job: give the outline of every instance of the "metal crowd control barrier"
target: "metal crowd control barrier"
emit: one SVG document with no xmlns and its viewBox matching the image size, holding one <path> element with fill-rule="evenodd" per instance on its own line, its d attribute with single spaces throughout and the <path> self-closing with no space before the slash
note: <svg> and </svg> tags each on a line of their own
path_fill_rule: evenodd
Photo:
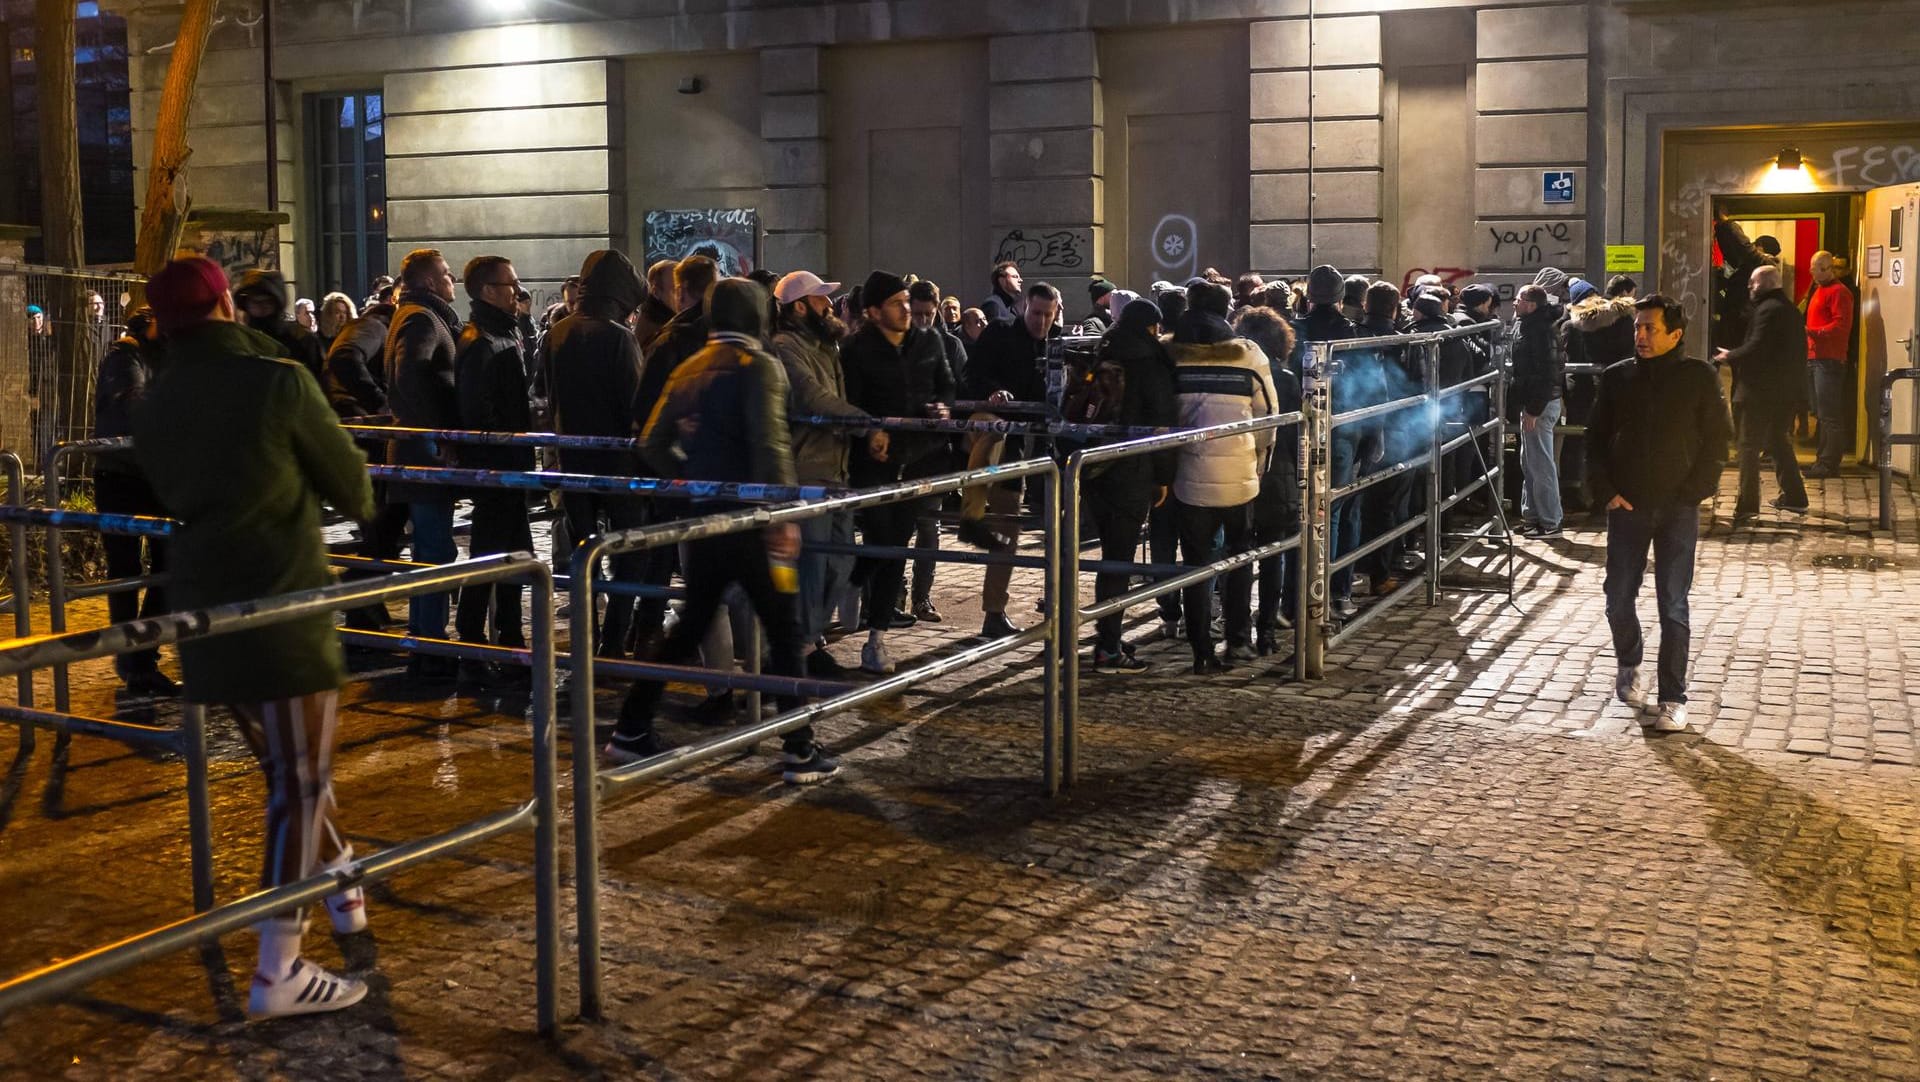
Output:
<svg viewBox="0 0 1920 1082">
<path fill-rule="evenodd" d="M 1480 540 L 1492 534 L 1492 521 L 1472 530 L 1452 553 L 1445 552 L 1444 512 L 1484 488 L 1498 510 L 1500 493 L 1492 487 L 1504 468 L 1500 462 L 1483 460 L 1482 475 L 1444 498 L 1442 480 L 1446 453 L 1491 434 L 1497 447 L 1504 443 L 1505 376 L 1504 345 L 1497 346 L 1492 371 L 1448 387 L 1438 387 L 1438 352 L 1441 341 L 1496 332 L 1500 324 L 1491 321 L 1441 332 L 1309 343 L 1302 380 L 1303 412 L 1306 418 L 1301 452 L 1306 498 L 1303 502 L 1301 612 L 1296 628 L 1299 673 L 1307 680 L 1324 676 L 1324 651 L 1344 640 L 1398 602 L 1423 581 L 1428 605 L 1437 603 L 1441 574 Z M 1381 469 L 1336 489 L 1330 482 L 1331 450 L 1334 428 L 1413 408 L 1425 408 L 1430 429 L 1426 455 Z M 1350 567 L 1396 539 L 1424 527 L 1427 557 L 1422 580 L 1411 580 L 1340 627 L 1333 626 L 1329 598 L 1331 573 Z M 1333 557 L 1330 531 L 1332 502 L 1351 496 L 1392 477 L 1423 470 L 1427 473 L 1426 509 L 1348 552 Z M 1335 354 L 1344 352 L 1416 349 L 1421 349 L 1425 392 L 1333 415 L 1330 394 L 1336 378 Z M 1448 439 L 1440 404 L 1481 385 L 1490 388 L 1491 418 L 1482 424 L 1465 423 L 1463 433 Z"/>
<path fill-rule="evenodd" d="M 433 836 L 406 842 L 361 858 L 342 868 L 212 907 L 210 822 L 206 790 L 205 706 L 188 704 L 185 724 L 177 737 L 159 728 L 67 716 L 63 713 L 0 706 L 0 721 L 98 735 L 146 746 L 183 746 L 187 759 L 197 915 L 51 964 L 0 984 L 0 1014 L 62 995 L 140 963 L 204 943 L 290 909 L 309 905 L 354 884 L 379 880 L 416 865 L 509 832 L 531 830 L 535 837 L 537 1026 L 543 1036 L 557 1030 L 559 927 L 557 760 L 555 746 L 553 587 L 549 568 L 529 554 L 516 553 L 211 608 L 128 622 L 100 630 L 33 638 L 0 647 L 0 676 L 264 627 L 362 605 L 490 583 L 524 582 L 532 589 L 534 618 L 530 649 L 516 652 L 534 669 L 532 700 L 532 795 L 525 803 Z"/>
<path fill-rule="evenodd" d="M 24 522 L 10 521 L 8 525 L 10 546 L 8 577 L 16 637 L 24 639 L 33 635 L 29 599 L 31 589 L 26 548 L 27 538 Z M 8 507 L 25 507 L 25 472 L 22 460 L 16 452 L 0 450 L 0 470 L 6 481 Z M 31 707 L 34 702 L 34 689 L 31 674 L 23 672 L 17 677 L 17 701 L 21 707 Z M 31 730 L 21 730 L 20 756 L 30 754 L 34 745 Z"/>
<path fill-rule="evenodd" d="M 1879 486 L 1878 528 L 1889 531 L 1893 529 L 1894 515 L 1892 498 L 1894 473 L 1892 452 L 1893 446 L 1920 446 L 1920 433 L 1893 433 L 1893 398 L 1895 385 L 1902 381 L 1920 381 L 1920 366 L 1889 370 L 1882 378 L 1878 423 L 1879 435 L 1878 458 Z"/>
<path fill-rule="evenodd" d="M 601 1016 L 603 993 L 600 940 L 598 810 L 600 802 L 634 786 L 692 764 L 723 756 L 936 677 L 1035 643 L 1043 644 L 1044 677 L 1042 743 L 1044 784 L 1049 796 L 1058 792 L 1059 687 L 1056 644 L 1061 552 L 1057 530 L 1045 532 L 1044 621 L 1015 635 L 975 646 L 788 713 L 624 766 L 598 771 L 592 687 L 597 661 L 591 624 L 576 625 L 571 637 L 572 677 L 578 691 L 572 696 L 576 890 L 578 914 L 581 1014 L 589 1019 Z M 1033 476 L 1044 480 L 1047 521 L 1059 521 L 1060 495 L 1058 468 L 1050 458 L 1029 460 L 894 484 L 811 502 L 742 509 L 597 536 L 575 549 L 571 571 L 574 612 L 592 612 L 589 569 L 603 556 L 640 551 L 842 512 L 847 512 Z"/>
<path fill-rule="evenodd" d="M 1062 473 L 1061 547 L 1068 555 L 1072 570 L 1066 571 L 1060 592 L 1062 627 L 1060 633 L 1062 783 L 1068 789 L 1078 780 L 1079 642 L 1082 623 L 1127 609 L 1246 564 L 1254 563 L 1300 547 L 1300 534 L 1198 567 L 1180 567 L 1174 574 L 1082 610 L 1078 605 L 1080 572 L 1090 569 L 1087 562 L 1075 561 L 1081 546 L 1081 507 L 1086 466 L 1142 454 L 1161 453 L 1190 444 L 1298 426 L 1303 414 L 1294 412 L 1195 429 L 1173 431 L 1080 450 L 1071 455 Z M 1295 672 L 1298 677 L 1299 653 L 1296 649 Z M 1128 570 L 1140 570 L 1139 565 L 1126 565 Z"/>
</svg>

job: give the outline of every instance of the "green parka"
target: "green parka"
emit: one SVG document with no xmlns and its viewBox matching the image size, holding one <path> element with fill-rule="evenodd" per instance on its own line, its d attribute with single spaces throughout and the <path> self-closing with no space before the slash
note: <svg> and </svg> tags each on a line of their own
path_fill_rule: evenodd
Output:
<svg viewBox="0 0 1920 1082">
<path fill-rule="evenodd" d="M 135 456 L 161 503 L 182 525 L 170 545 L 170 601 L 178 611 L 248 601 L 330 584 L 320 525 L 320 501 L 362 522 L 375 513 L 364 457 L 345 433 L 314 378 L 300 363 L 277 358 L 278 344 L 268 336 L 231 322 L 212 322 L 168 336 L 168 366 L 134 413 Z M 337 688 L 345 677 L 344 659 L 332 618 L 324 615 L 181 644 L 185 696 L 195 703 L 241 703 L 292 697 Z"/>
</svg>

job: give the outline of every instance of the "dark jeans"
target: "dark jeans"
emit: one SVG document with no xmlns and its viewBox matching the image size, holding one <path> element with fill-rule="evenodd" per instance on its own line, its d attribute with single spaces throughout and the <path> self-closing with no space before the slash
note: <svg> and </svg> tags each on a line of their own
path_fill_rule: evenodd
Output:
<svg viewBox="0 0 1920 1082">
<path fill-rule="evenodd" d="M 1177 502 L 1169 499 L 1150 511 L 1148 521 L 1150 561 L 1157 564 L 1171 564 L 1177 561 L 1177 551 L 1179 535 Z M 1182 609 L 1181 598 L 1182 591 L 1173 591 L 1155 599 L 1162 622 L 1177 623 L 1181 618 Z"/>
<path fill-rule="evenodd" d="M 1363 505 L 1370 492 L 1365 491 L 1334 500 L 1331 505 L 1328 534 L 1329 560 L 1335 560 L 1359 546 Z M 1352 483 L 1357 477 L 1358 438 L 1352 425 L 1344 432 L 1336 428 L 1331 438 L 1329 469 L 1329 482 L 1335 489 Z M 1353 568 L 1349 565 L 1331 574 L 1330 597 L 1334 599 L 1351 597 Z"/>
<path fill-rule="evenodd" d="M 457 561 L 459 553 L 453 534 L 454 501 L 450 498 L 435 498 L 428 500 L 415 500 L 408 503 L 412 534 L 412 557 L 415 562 L 445 564 Z M 451 594 L 433 594 L 409 598 L 408 633 L 418 637 L 446 639 Z"/>
<path fill-rule="evenodd" d="M 1282 604 L 1292 609 L 1296 586 L 1299 553 L 1297 549 L 1260 560 L 1256 565 L 1259 597 L 1254 627 L 1270 634 L 1278 630 Z M 1263 489 L 1262 497 L 1255 504 L 1252 542 L 1255 547 L 1261 547 L 1296 536 L 1299 532 L 1299 503 L 1290 493 L 1268 505 L 1268 495 Z M 1263 479 L 1263 486 L 1277 482 L 1273 474 Z"/>
<path fill-rule="evenodd" d="M 410 515 L 410 506 L 402 503 L 385 503 L 381 491 L 376 487 L 376 515 L 372 521 L 362 524 L 358 555 L 372 559 L 394 560 L 399 558 L 405 545 L 406 529 Z M 344 625 L 353 629 L 378 631 L 386 628 L 390 621 L 390 615 L 384 603 L 377 603 L 346 612 Z M 342 578 L 372 578 L 383 577 L 380 572 L 346 572 Z"/>
<path fill-rule="evenodd" d="M 102 513 L 163 517 L 167 514 L 142 476 L 98 470 L 94 482 L 96 508 Z M 149 566 L 143 566 L 143 548 L 152 574 L 161 575 L 167 571 L 166 542 L 156 538 L 102 534 L 102 542 L 109 579 L 135 578 L 149 572 Z M 122 591 L 107 595 L 110 622 L 117 624 L 168 612 L 164 588 L 151 586 L 144 591 Z M 115 656 L 115 672 L 123 676 L 157 669 L 158 649 L 148 649 Z"/>
<path fill-rule="evenodd" d="M 912 569 L 911 594 L 912 603 L 916 608 L 930 603 L 938 561 L 931 558 L 919 558 L 914 561 Z M 938 501 L 928 500 L 924 504 L 916 521 L 916 528 L 913 541 L 916 548 L 936 549 L 940 548 L 939 539 Z"/>
<path fill-rule="evenodd" d="M 1847 426 L 1850 401 L 1848 394 L 1848 370 L 1845 362 L 1828 360 L 1812 360 L 1808 363 L 1813 387 L 1813 399 L 1819 426 L 1817 464 L 1830 473 L 1836 471 L 1849 444 Z"/>
<path fill-rule="evenodd" d="M 455 619 L 457 635 L 462 642 L 520 647 L 526 644 L 521 622 L 523 585 L 506 582 L 462 588 Z M 471 557 L 521 551 L 532 553 L 533 544 L 525 496 L 520 490 L 477 490 L 472 496 L 473 510 L 469 549 Z M 492 616 L 492 637 L 488 636 L 489 610 Z"/>
<path fill-rule="evenodd" d="M 1135 560 L 1142 532 L 1147 520 L 1150 501 L 1144 494 L 1116 494 L 1089 488 L 1086 506 L 1088 515 L 1101 540 L 1101 560 L 1130 562 Z M 1097 623 L 1096 650 L 1109 656 L 1121 650 L 1123 613 L 1117 612 L 1101 618 Z M 1096 575 L 1094 595 L 1097 603 L 1127 593 L 1131 575 L 1125 572 L 1101 572 Z"/>
<path fill-rule="evenodd" d="M 905 560 L 862 556 L 855 565 L 851 580 L 863 587 L 863 607 L 869 627 L 886 628 L 892 613 L 898 609 L 905 567 Z M 863 544 L 881 546 L 905 546 L 912 537 L 922 510 L 922 501 L 910 500 L 873 507 L 858 513 Z"/>
<path fill-rule="evenodd" d="M 1366 491 L 1364 505 L 1361 510 L 1361 532 L 1368 541 L 1406 522 L 1411 515 L 1416 484 L 1426 483 L 1426 472 L 1405 472 Z M 1379 548 L 1362 562 L 1376 584 L 1383 578 L 1399 578 L 1398 560 L 1407 548 L 1411 534 L 1404 534 Z M 1383 468 L 1390 466 L 1389 462 L 1382 464 Z"/>
<path fill-rule="evenodd" d="M 745 593 L 765 631 L 769 653 L 765 671 L 771 675 L 798 677 L 802 671 L 802 646 L 797 593 L 782 592 L 774 586 L 763 533 L 759 529 L 696 541 L 687 545 L 683 567 L 686 595 L 679 622 L 659 646 L 646 652 L 646 660 L 666 664 L 684 664 L 695 658 L 729 587 L 737 583 Z M 626 743 L 639 740 L 651 730 L 654 712 L 666 686 L 661 680 L 636 680 L 623 704 L 614 739 Z M 814 730 L 808 725 L 783 736 L 783 747 L 790 752 L 805 753 L 812 743 Z M 800 708 L 802 699 L 792 696 L 779 696 L 778 703 L 782 714 Z"/>
<path fill-rule="evenodd" d="M 1178 511 L 1183 562 L 1189 566 L 1201 566 L 1248 550 L 1252 541 L 1251 502 L 1230 507 L 1210 508 L 1181 504 Z M 1225 574 L 1221 599 L 1224 609 L 1226 638 L 1229 645 L 1243 645 L 1251 643 L 1251 599 L 1254 568 L 1243 564 Z M 1203 615 L 1209 612 L 1210 580 L 1186 587 L 1183 607 L 1190 616 L 1187 632 L 1196 662 L 1214 656 L 1210 619 Z M 1224 546 L 1216 539 L 1223 536 Z"/>
<path fill-rule="evenodd" d="M 1771 456 L 1783 504 L 1805 508 L 1808 500 L 1793 444 L 1788 434 L 1788 424 L 1797 408 L 1794 404 L 1773 403 L 1764 399 L 1749 399 L 1736 404 L 1739 426 L 1739 485 L 1735 514 L 1751 514 L 1758 511 L 1760 491 L 1760 455 L 1763 450 Z"/>
<path fill-rule="evenodd" d="M 1650 547 L 1654 558 L 1655 584 L 1661 634 L 1658 664 L 1658 700 L 1685 703 L 1690 642 L 1689 601 L 1698 535 L 1698 507 L 1690 502 L 1662 508 L 1615 509 L 1608 512 L 1607 568 L 1604 586 L 1607 614 L 1619 666 L 1636 668 L 1643 661 L 1644 639 L 1636 608 Z"/>
<path fill-rule="evenodd" d="M 636 499 L 585 494 L 568 494 L 562 499 L 575 548 L 602 533 L 601 518 L 605 519 L 607 532 L 637 528 L 645 524 L 644 505 Z M 635 597 L 609 593 L 605 615 L 595 647 L 598 656 L 625 657 L 629 633 L 635 618 Z M 618 554 L 611 558 L 612 579 L 617 582 L 665 585 L 666 580 L 653 584 L 652 566 L 664 563 L 670 579 L 673 546 L 644 552 Z M 575 627 L 590 626 L 593 618 L 591 610 L 585 614 L 574 612 L 572 619 Z M 658 599 L 648 610 L 664 616 L 665 600 Z"/>
</svg>

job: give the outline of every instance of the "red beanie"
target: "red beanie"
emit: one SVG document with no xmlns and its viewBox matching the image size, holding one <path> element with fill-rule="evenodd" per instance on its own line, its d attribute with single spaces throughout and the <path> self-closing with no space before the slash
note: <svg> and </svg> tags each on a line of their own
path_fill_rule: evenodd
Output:
<svg viewBox="0 0 1920 1082">
<path fill-rule="evenodd" d="M 229 279 L 217 263 L 202 257 L 192 257 L 171 261 L 148 281 L 146 292 L 147 301 L 154 312 L 162 333 L 169 334 L 204 323 L 218 305 L 219 299 L 229 291 Z"/>
</svg>

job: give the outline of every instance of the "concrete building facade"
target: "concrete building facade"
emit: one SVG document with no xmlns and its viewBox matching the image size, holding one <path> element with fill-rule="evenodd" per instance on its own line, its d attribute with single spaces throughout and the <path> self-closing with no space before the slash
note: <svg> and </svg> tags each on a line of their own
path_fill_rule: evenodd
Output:
<svg viewBox="0 0 1920 1082">
<path fill-rule="evenodd" d="M 1812 186 L 1844 192 L 1920 177 L 1920 92 L 1909 63 L 1920 42 L 1920 1 L 1720 2 L 1713 0 L 894 0 L 887 2 L 756 0 L 282 0 L 274 5 L 272 76 L 281 263 L 308 295 L 323 290 L 306 101 L 321 93 L 378 91 L 384 104 L 383 228 L 390 266 L 410 247 L 433 244 L 456 263 L 481 251 L 505 254 L 543 295 L 599 246 L 641 251 L 649 211 L 752 208 L 758 215 L 757 262 L 778 271 L 804 266 L 852 283 L 876 266 L 925 274 L 970 302 L 987 292 L 989 265 L 1007 257 L 1063 287 L 1072 313 L 1086 310 L 1085 276 L 1099 272 L 1135 289 L 1207 268 L 1296 274 L 1320 262 L 1402 281 L 1423 271 L 1513 284 L 1549 264 L 1602 280 L 1606 245 L 1644 245 L 1647 279 L 1700 303 L 1711 267 L 1708 218 L 1715 195 L 1761 190 L 1779 150 L 1798 146 Z M 197 205 L 267 209 L 262 0 L 223 5 L 192 117 L 191 193 Z M 111 0 L 130 20 L 136 165 L 143 169 L 179 6 L 141 0 Z"/>
</svg>

